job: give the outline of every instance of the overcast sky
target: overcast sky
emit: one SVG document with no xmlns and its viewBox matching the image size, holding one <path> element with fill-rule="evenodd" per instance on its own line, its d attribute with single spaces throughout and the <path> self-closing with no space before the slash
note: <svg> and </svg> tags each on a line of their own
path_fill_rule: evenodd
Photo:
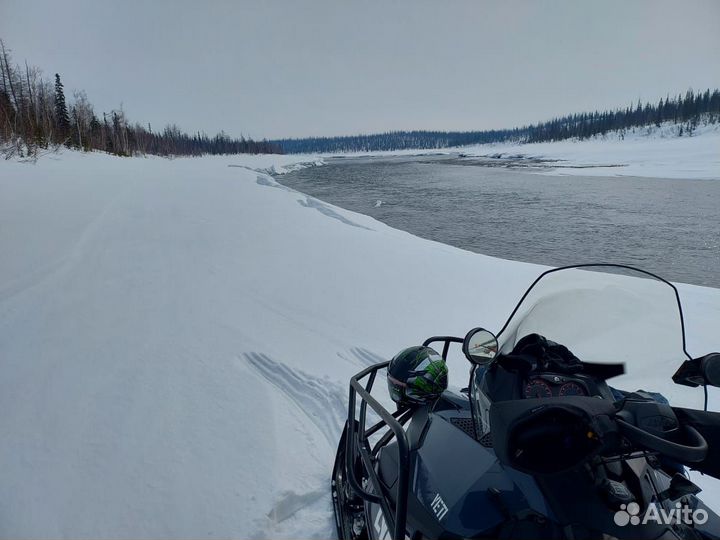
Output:
<svg viewBox="0 0 720 540">
<path fill-rule="evenodd" d="M 539 121 L 560 114 L 625 105 L 640 98 L 655 100 L 669 93 L 720 86 L 720 1 L 557 1 L 539 2 L 416 0 L 401 1 L 287 0 L 266 1 L 174 0 L 0 0 L 0 36 L 12 50 L 15 60 L 40 67 L 49 76 L 59 71 L 68 92 L 83 88 L 99 113 L 122 105 L 131 120 L 161 127 L 173 121 L 185 130 L 224 131 L 254 138 L 362 133 L 402 129 L 468 130 L 508 127 Z"/>
</svg>

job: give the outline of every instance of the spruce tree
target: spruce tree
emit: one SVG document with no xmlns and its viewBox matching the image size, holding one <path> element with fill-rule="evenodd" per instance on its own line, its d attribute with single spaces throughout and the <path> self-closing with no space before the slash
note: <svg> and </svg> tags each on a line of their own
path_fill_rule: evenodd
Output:
<svg viewBox="0 0 720 540">
<path fill-rule="evenodd" d="M 61 141 L 66 139 L 69 134 L 70 122 L 64 94 L 64 88 L 59 76 L 56 72 L 55 77 L 55 119 L 58 133 L 58 137 Z"/>
</svg>

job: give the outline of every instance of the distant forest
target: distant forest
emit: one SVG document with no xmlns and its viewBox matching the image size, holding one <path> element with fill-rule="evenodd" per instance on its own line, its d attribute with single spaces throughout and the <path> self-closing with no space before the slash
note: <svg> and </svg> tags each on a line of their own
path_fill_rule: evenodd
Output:
<svg viewBox="0 0 720 540">
<path fill-rule="evenodd" d="M 211 137 L 204 133 L 188 134 L 171 124 L 156 132 L 152 127 L 130 122 L 122 108 L 97 114 L 84 92 L 74 92 L 71 99 L 67 99 L 60 75 L 56 73 L 52 82 L 45 79 L 38 68 L 13 64 L 10 52 L 0 39 L 0 156 L 36 157 L 42 149 L 52 149 L 61 146 L 89 151 L 98 150 L 122 156 L 150 154 L 165 156 L 254 153 L 331 153 L 415 149 L 435 149 L 496 142 L 530 142 L 555 141 L 572 138 L 584 139 L 614 131 L 622 138 L 628 129 L 671 123 L 676 125 L 677 135 L 692 135 L 699 124 L 714 124 L 720 122 L 720 90 L 688 91 L 684 95 L 668 96 L 657 103 L 642 103 L 616 110 L 568 115 L 537 124 L 511 129 L 460 132 L 448 131 L 397 131 L 380 134 L 253 141 L 248 138 L 233 139 L 223 132 Z"/>
<path fill-rule="evenodd" d="M 428 131 L 398 131 L 379 134 L 365 135 L 273 140 L 286 153 L 330 153 L 374 151 L 409 149 L 434 149 L 497 142 L 534 142 L 555 141 L 573 138 L 583 139 L 616 131 L 622 138 L 628 129 L 654 125 L 658 127 L 665 122 L 676 123 L 678 136 L 691 135 L 700 123 L 713 124 L 720 122 L 720 93 L 718 89 L 695 93 L 691 88 L 685 95 L 668 96 L 655 104 L 638 102 L 635 106 L 609 111 L 573 114 L 537 124 L 514 129 L 460 132 Z"/>
<path fill-rule="evenodd" d="M 187 134 L 174 125 L 168 125 L 159 132 L 138 123 L 132 125 L 121 108 L 97 115 L 84 92 L 75 92 L 70 100 L 66 99 L 64 87 L 59 74 L 55 74 L 54 83 L 44 79 L 38 68 L 13 64 L 10 52 L 0 39 L 0 152 L 7 158 L 36 156 L 40 150 L 62 146 L 88 151 L 99 150 L 122 156 L 149 154 L 165 156 L 195 156 L 207 154 L 280 153 L 280 147 L 265 140 L 259 142 L 244 138 L 234 139 L 223 133 L 210 137 L 204 133 Z"/>
</svg>

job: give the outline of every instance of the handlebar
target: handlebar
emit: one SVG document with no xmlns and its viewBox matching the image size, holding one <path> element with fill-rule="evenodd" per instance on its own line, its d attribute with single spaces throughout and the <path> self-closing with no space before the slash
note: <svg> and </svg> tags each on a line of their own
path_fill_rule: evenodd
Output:
<svg viewBox="0 0 720 540">
<path fill-rule="evenodd" d="M 708 449 L 708 443 L 700 433 L 693 427 L 689 425 L 682 425 L 688 445 L 677 443 L 654 435 L 616 416 L 616 421 L 622 434 L 634 443 L 645 448 L 656 451 L 663 455 L 682 463 L 700 463 L 707 457 Z"/>
</svg>

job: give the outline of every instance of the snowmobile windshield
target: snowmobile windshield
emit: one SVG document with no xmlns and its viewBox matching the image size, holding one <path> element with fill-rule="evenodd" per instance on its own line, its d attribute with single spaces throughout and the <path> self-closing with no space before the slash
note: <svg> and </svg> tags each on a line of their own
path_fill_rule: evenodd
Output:
<svg viewBox="0 0 720 540">
<path fill-rule="evenodd" d="M 655 276 L 639 270 L 611 265 L 598 265 L 554 269 L 543 274 L 528 290 L 499 334 L 500 353 L 510 354 L 520 339 L 530 334 L 539 334 L 547 339 L 566 346 L 580 361 L 598 363 L 624 363 L 626 374 L 608 381 L 611 386 L 628 391 L 644 390 L 663 394 L 674 405 L 692 407 L 702 406 L 702 392 L 675 385 L 671 378 L 683 361 L 689 358 L 685 350 L 684 328 L 679 298 L 673 285 Z"/>
</svg>

